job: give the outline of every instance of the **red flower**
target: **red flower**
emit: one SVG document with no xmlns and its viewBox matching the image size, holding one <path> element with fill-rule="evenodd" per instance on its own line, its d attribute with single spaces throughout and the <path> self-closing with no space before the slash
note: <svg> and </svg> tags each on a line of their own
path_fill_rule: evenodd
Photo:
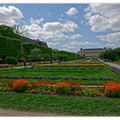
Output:
<svg viewBox="0 0 120 120">
<path fill-rule="evenodd" d="M 69 82 L 73 80 L 71 79 L 69 79 Z"/>
<path fill-rule="evenodd" d="M 82 84 L 79 83 L 75 83 L 74 86 L 80 86 Z"/>
<path fill-rule="evenodd" d="M 43 82 L 39 82 L 40 84 L 45 85 L 51 85 L 55 82 L 51 82 L 49 83 L 45 81 L 41 81 Z"/>
<path fill-rule="evenodd" d="M 88 87 L 88 85 L 86 85 L 84 86 Z"/>
</svg>

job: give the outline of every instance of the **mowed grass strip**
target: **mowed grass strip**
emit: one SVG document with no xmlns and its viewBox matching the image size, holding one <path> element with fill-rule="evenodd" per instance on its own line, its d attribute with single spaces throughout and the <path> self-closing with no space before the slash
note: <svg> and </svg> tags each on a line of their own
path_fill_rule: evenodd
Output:
<svg viewBox="0 0 120 120">
<path fill-rule="evenodd" d="M 21 93 L 23 94 L 17 93 L 0 93 L 0 107 L 2 108 L 20 110 L 25 111 L 29 111 L 46 112 L 44 113 L 49 112 L 61 114 L 77 116 L 119 116 L 120 114 L 120 99 L 118 98 L 100 98 L 80 97 L 69 97 L 59 96 L 41 95 L 29 94 Z"/>
</svg>

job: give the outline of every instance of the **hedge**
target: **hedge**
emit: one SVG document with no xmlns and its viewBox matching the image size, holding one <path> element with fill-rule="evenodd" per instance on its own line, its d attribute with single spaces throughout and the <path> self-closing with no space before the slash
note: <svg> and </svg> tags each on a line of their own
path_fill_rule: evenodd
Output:
<svg viewBox="0 0 120 120">
<path fill-rule="evenodd" d="M 23 48 L 24 50 L 26 55 L 29 55 L 32 48 L 33 49 L 36 47 L 41 50 L 41 54 L 46 55 L 44 54 L 49 54 L 52 58 L 52 48 L 50 48 L 43 46 L 31 43 L 25 43 L 23 44 Z"/>
<path fill-rule="evenodd" d="M 68 60 L 75 60 L 83 58 L 78 54 L 72 52 L 62 51 L 54 51 L 53 49 L 53 53 L 55 57 L 56 56 L 60 54 L 63 55 L 67 55 L 69 57 Z"/>
<path fill-rule="evenodd" d="M 8 56 L 18 57 L 21 49 L 22 42 L 19 40 L 7 37 L 3 36 L 0 35 L 0 57 L 4 59 Z"/>
</svg>

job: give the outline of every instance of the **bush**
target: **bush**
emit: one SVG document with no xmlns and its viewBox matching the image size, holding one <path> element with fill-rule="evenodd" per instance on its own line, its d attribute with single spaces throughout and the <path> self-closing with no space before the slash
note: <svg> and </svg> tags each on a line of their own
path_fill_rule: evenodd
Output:
<svg viewBox="0 0 120 120">
<path fill-rule="evenodd" d="M 6 63 L 9 64 L 16 64 L 16 59 L 13 57 L 7 57 L 5 60 Z"/>
</svg>

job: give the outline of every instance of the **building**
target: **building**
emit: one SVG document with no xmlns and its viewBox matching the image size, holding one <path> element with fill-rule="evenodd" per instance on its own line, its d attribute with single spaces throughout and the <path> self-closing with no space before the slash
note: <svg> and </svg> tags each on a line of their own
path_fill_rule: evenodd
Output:
<svg viewBox="0 0 120 120">
<path fill-rule="evenodd" d="M 39 40 L 39 39 L 36 40 L 30 39 L 27 40 L 28 43 L 32 43 L 40 45 L 47 47 L 48 47 L 47 43 Z"/>
<path fill-rule="evenodd" d="M 90 58 L 88 59 L 95 58 L 99 58 L 99 55 L 104 51 L 108 49 L 105 47 L 103 48 L 97 48 L 85 49 L 81 48 L 80 51 L 77 52 L 77 53 L 86 58 Z"/>
</svg>

